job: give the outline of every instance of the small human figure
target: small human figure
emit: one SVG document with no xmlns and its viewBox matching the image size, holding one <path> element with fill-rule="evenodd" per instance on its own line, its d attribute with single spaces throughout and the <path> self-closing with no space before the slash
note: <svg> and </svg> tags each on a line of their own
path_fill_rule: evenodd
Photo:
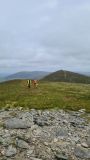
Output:
<svg viewBox="0 0 90 160">
<path fill-rule="evenodd" d="M 34 88 L 37 88 L 38 84 L 38 81 L 36 80 L 32 80 L 32 81 Z"/>
<path fill-rule="evenodd" d="M 31 88 L 31 80 L 27 80 L 27 84 L 28 88 Z"/>
</svg>

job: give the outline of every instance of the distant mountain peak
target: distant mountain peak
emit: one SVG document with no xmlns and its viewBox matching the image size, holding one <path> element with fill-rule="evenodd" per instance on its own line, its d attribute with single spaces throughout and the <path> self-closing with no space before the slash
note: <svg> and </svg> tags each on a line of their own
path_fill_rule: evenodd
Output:
<svg viewBox="0 0 90 160">
<path fill-rule="evenodd" d="M 90 83 L 90 77 L 77 73 L 70 71 L 63 70 L 59 70 L 57 71 L 52 73 L 46 76 L 41 80 L 45 81 L 49 81 L 64 82 L 79 83 Z"/>
</svg>

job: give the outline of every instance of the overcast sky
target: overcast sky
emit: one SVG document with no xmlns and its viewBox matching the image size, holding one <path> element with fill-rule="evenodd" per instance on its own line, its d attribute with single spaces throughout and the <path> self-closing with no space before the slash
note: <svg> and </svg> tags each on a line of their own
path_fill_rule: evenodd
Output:
<svg viewBox="0 0 90 160">
<path fill-rule="evenodd" d="M 61 69 L 73 71 L 90 71 L 90 0 L 0 0 L 0 72 L 8 72 L 29 71 L 37 70 L 52 71 L 60 70 Z"/>
</svg>

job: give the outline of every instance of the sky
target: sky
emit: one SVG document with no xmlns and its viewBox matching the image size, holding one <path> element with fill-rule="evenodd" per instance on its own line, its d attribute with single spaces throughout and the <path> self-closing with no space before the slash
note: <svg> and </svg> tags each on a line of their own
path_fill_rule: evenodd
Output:
<svg viewBox="0 0 90 160">
<path fill-rule="evenodd" d="M 66 70 L 78 72 L 90 72 L 90 0 L 0 0 L 0 73 L 6 73 L 10 72 L 11 73 L 21 71 L 54 71 L 63 69 Z"/>
</svg>

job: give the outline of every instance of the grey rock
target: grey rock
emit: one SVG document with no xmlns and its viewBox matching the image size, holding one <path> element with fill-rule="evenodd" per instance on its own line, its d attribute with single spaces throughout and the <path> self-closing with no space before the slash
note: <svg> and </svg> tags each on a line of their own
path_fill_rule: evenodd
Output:
<svg viewBox="0 0 90 160">
<path fill-rule="evenodd" d="M 42 127 L 43 126 L 48 125 L 48 123 L 47 119 L 44 118 L 44 120 L 42 116 L 42 118 L 39 117 L 34 119 L 34 123 L 37 124 L 37 125 Z"/>
<path fill-rule="evenodd" d="M 42 159 L 31 157 L 30 156 L 30 160 L 42 160 Z"/>
<path fill-rule="evenodd" d="M 84 109 L 80 109 L 79 112 L 81 113 L 85 113 L 87 111 Z"/>
<path fill-rule="evenodd" d="M 82 147 L 76 147 L 74 151 L 76 157 L 78 157 L 82 159 L 86 158 L 84 159 L 90 159 L 90 150 L 87 149 Z"/>
<path fill-rule="evenodd" d="M 88 137 L 87 138 L 86 142 L 89 148 L 90 148 L 90 136 Z"/>
<path fill-rule="evenodd" d="M 19 113 L 18 118 L 22 119 L 23 120 L 27 120 L 32 123 L 33 123 L 33 115 L 29 112 L 21 112 L 23 113 Z"/>
<path fill-rule="evenodd" d="M 88 148 L 88 146 L 86 142 L 82 142 L 84 143 L 81 143 L 81 146 L 85 148 Z"/>
<path fill-rule="evenodd" d="M 3 144 L 3 139 L 4 138 L 0 137 L 0 145 Z"/>
<path fill-rule="evenodd" d="M 55 156 L 57 160 L 68 160 L 68 157 L 64 155 L 60 154 L 56 154 Z"/>
<path fill-rule="evenodd" d="M 16 146 L 23 149 L 28 149 L 29 147 L 28 143 L 23 140 L 17 138 L 16 141 Z"/>
<path fill-rule="evenodd" d="M 66 129 L 62 128 L 57 128 L 56 131 L 55 135 L 56 133 L 56 137 L 64 137 L 68 135 L 68 131 Z"/>
<path fill-rule="evenodd" d="M 34 150 L 34 147 L 32 147 L 28 150 L 27 151 L 27 155 L 26 153 L 27 157 L 29 157 L 33 154 Z"/>
<path fill-rule="evenodd" d="M 69 121 L 71 125 L 71 126 L 76 127 L 80 126 L 81 127 L 82 126 L 83 127 L 85 122 L 86 121 L 82 118 L 75 116 L 71 116 Z"/>
<path fill-rule="evenodd" d="M 11 144 L 12 144 L 13 140 L 12 141 L 11 137 L 5 137 L 7 138 L 2 137 L 4 138 L 0 137 L 0 144 L 4 145 L 2 146 L 7 146 Z"/>
<path fill-rule="evenodd" d="M 0 158 L 4 157 L 8 160 L 14 159 L 15 160 L 29 160 L 27 159 L 34 160 L 68 160 L 72 159 L 74 160 L 79 159 L 77 160 L 85 159 L 83 160 L 90 159 L 90 123 L 87 119 L 79 117 L 81 116 L 80 112 L 70 111 L 64 112 L 66 111 L 52 109 L 48 111 L 48 110 L 33 110 L 26 109 L 28 110 L 11 109 L 11 110 L 0 112 L 0 122 L 4 123 L 5 129 L 4 126 L 0 127 Z M 89 112 L 87 116 L 90 116 Z M 16 149 L 15 147 L 16 144 Z"/>
<path fill-rule="evenodd" d="M 78 135 L 76 136 L 73 135 L 71 138 L 72 142 L 78 143 L 76 142 L 80 141 L 80 139 Z"/>
<path fill-rule="evenodd" d="M 28 121 L 27 121 L 20 119 L 16 118 L 12 118 L 8 120 L 4 123 L 4 126 L 7 128 L 13 129 L 17 129 L 21 128 L 22 129 L 26 128 L 30 128 L 32 124 L 33 123 L 31 123 Z"/>
<path fill-rule="evenodd" d="M 5 154 L 6 157 L 10 157 L 16 155 L 17 151 L 15 147 L 9 146 L 5 153 Z"/>
<path fill-rule="evenodd" d="M 8 118 L 9 116 L 9 112 L 7 111 L 3 111 L 1 112 L 0 113 L 0 118 Z"/>
</svg>

